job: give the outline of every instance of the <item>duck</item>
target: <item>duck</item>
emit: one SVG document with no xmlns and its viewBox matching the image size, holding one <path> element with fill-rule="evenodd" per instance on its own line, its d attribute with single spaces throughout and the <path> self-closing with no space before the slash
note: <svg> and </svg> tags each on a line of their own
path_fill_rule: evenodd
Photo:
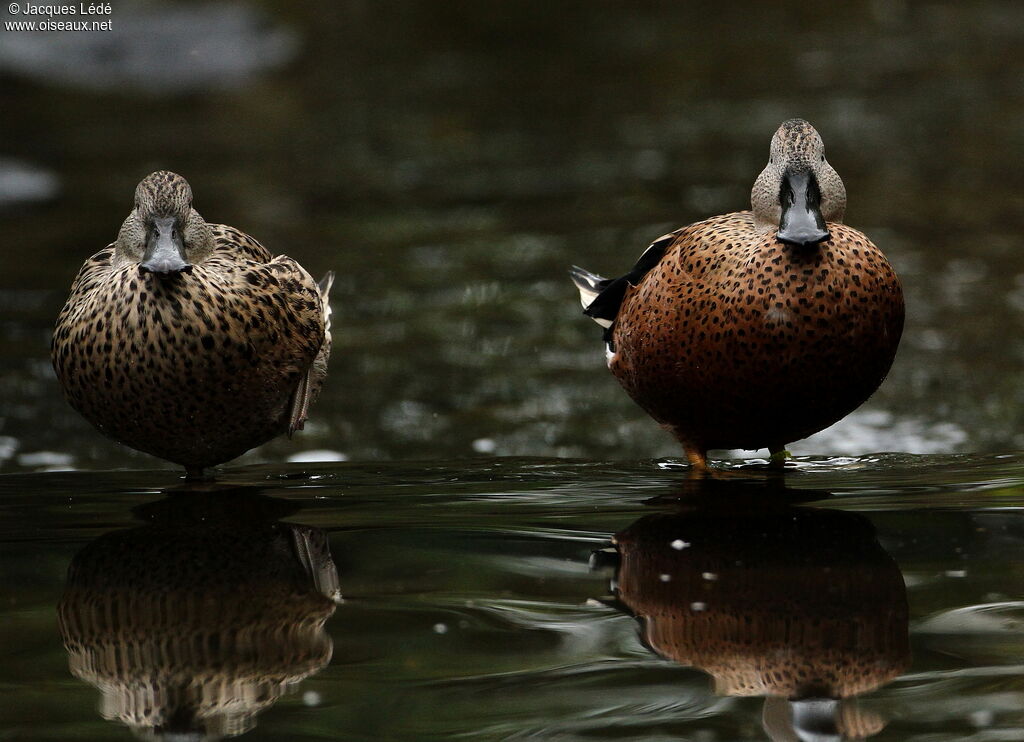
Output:
<svg viewBox="0 0 1024 742">
<path fill-rule="evenodd" d="M 654 654 L 709 674 L 715 695 L 734 697 L 765 697 L 763 723 L 771 740 L 830 742 L 866 739 L 885 727 L 885 718 L 858 704 L 857 697 L 891 683 L 910 666 L 909 615 L 906 585 L 897 562 L 885 551 L 869 518 L 827 507 L 792 506 L 802 490 L 791 490 L 790 502 L 761 498 L 763 486 L 756 480 L 705 478 L 688 482 L 701 485 L 730 483 L 727 488 L 745 500 L 743 508 L 723 497 L 723 487 L 693 487 L 689 494 L 704 495 L 677 502 L 675 508 L 644 516 L 612 536 L 613 549 L 594 559 L 609 577 L 610 594 L 598 601 L 635 619 L 642 644 Z"/>
<path fill-rule="evenodd" d="M 903 330 L 905 310 L 901 283 L 889 260 L 865 234 L 843 223 L 848 198 L 842 179 L 826 158 L 822 138 L 808 121 L 796 118 L 783 122 L 771 138 L 768 163 L 753 183 L 750 209 L 710 217 L 655 239 L 627 274 L 611 280 L 573 265 L 570 272 L 586 314 L 602 327 L 608 368 L 633 400 L 677 439 L 694 471 L 707 471 L 709 449 L 769 449 L 771 466 L 785 467 L 786 445 L 830 426 L 861 405 L 877 390 L 892 366 Z"/>
<path fill-rule="evenodd" d="M 329 293 L 335 276 L 330 271 L 318 283 L 296 260 L 284 255 L 275 257 L 258 240 L 231 226 L 207 223 L 193 207 L 193 191 L 184 177 L 168 170 L 148 174 L 136 187 L 134 205 L 114 241 L 84 262 L 56 322 L 51 349 L 53 368 L 67 402 L 99 431 L 124 445 L 185 467 L 187 479 L 204 479 L 206 471 L 278 436 L 302 429 L 326 376 L 332 341 Z"/>
<path fill-rule="evenodd" d="M 135 527 L 106 531 L 71 557 L 63 594 L 57 606 L 57 622 L 72 676 L 98 689 L 103 718 L 128 726 L 134 740 L 170 742 L 212 742 L 238 735 L 257 726 L 259 716 L 305 679 L 325 669 L 333 655 L 333 643 L 324 625 L 343 602 L 338 570 L 331 556 L 327 533 L 319 528 L 282 520 L 300 509 L 297 502 L 267 495 L 260 488 L 210 484 L 205 491 L 181 485 L 161 489 L 164 498 L 134 507 Z"/>
</svg>

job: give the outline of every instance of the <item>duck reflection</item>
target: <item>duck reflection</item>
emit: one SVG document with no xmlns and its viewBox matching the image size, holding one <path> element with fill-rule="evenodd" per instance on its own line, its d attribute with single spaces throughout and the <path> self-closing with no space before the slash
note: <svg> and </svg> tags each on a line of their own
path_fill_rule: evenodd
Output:
<svg viewBox="0 0 1024 742">
<path fill-rule="evenodd" d="M 102 717 L 127 725 L 138 738 L 148 740 L 214 740 L 243 733 L 254 727 L 256 715 L 305 678 L 322 669 L 332 657 L 332 643 L 323 626 L 340 600 L 337 572 L 330 555 L 326 535 L 318 529 L 279 521 L 299 508 L 289 503 L 249 492 L 180 493 L 135 511 L 147 525 L 103 535 L 76 554 L 69 568 L 67 586 L 57 612 L 72 674 L 100 689 Z"/>
<path fill-rule="evenodd" d="M 807 494 L 779 486 L 767 505 L 765 483 L 687 482 L 676 512 L 645 516 L 615 536 L 617 605 L 639 619 L 643 641 L 657 654 L 711 674 L 716 695 L 767 697 L 762 724 L 773 742 L 867 739 L 885 725 L 880 717 L 858 708 L 850 699 L 893 680 L 909 664 L 908 611 L 905 586 L 898 566 L 878 543 L 871 522 L 856 514 L 834 510 L 794 506 L 785 501 L 808 499 Z"/>
</svg>

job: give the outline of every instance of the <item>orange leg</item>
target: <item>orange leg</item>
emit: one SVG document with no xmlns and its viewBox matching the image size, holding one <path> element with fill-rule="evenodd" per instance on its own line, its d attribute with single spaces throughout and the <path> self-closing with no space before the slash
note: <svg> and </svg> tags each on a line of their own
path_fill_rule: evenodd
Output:
<svg viewBox="0 0 1024 742">
<path fill-rule="evenodd" d="M 683 444 L 686 456 L 693 470 L 697 472 L 707 472 L 709 469 L 707 459 L 707 451 L 702 447 L 684 443 Z"/>
<path fill-rule="evenodd" d="M 663 424 L 663 428 L 672 433 L 679 442 L 683 448 L 687 459 L 691 467 L 692 472 L 697 473 L 705 473 L 709 471 L 707 459 L 707 448 L 690 440 L 686 437 L 675 427 L 669 424 Z"/>
</svg>

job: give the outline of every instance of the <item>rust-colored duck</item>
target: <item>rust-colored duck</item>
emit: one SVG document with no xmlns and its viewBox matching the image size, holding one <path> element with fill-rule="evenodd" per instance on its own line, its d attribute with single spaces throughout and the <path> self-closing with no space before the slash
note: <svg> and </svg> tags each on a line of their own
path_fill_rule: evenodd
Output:
<svg viewBox="0 0 1024 742">
<path fill-rule="evenodd" d="M 103 433 L 128 446 L 185 466 L 188 478 L 202 478 L 204 469 L 227 461 L 279 435 L 301 429 L 325 376 L 331 345 L 329 291 L 334 274 L 330 273 L 318 284 L 297 262 L 286 256 L 275 257 L 255 239 L 229 226 L 206 223 L 192 206 L 192 191 L 185 178 L 164 170 L 147 176 L 136 188 L 134 207 L 122 226 L 116 241 L 85 261 L 55 327 L 51 359 L 68 402 Z"/>
<path fill-rule="evenodd" d="M 878 388 L 892 364 L 903 328 L 904 306 L 900 282 L 885 256 L 863 233 L 842 224 L 847 198 L 841 178 L 826 160 L 821 137 L 807 121 L 796 118 L 783 123 L 772 138 L 769 162 L 752 186 L 752 209 L 713 217 L 660 237 L 645 251 L 631 271 L 618 279 L 605 279 L 575 266 L 571 272 L 587 314 L 604 327 L 609 368 L 633 399 L 678 439 L 695 469 L 706 469 L 708 449 L 769 449 L 774 462 L 782 464 L 786 444 L 822 430 L 858 407 Z"/>
<path fill-rule="evenodd" d="M 697 499 L 680 501 L 678 510 L 644 516 L 614 536 L 615 553 L 597 552 L 594 563 L 616 567 L 612 595 L 602 601 L 637 618 L 642 642 L 659 655 L 710 674 L 715 694 L 734 697 L 765 696 L 764 725 L 772 740 L 832 742 L 866 738 L 880 732 L 885 719 L 857 704 L 856 697 L 894 681 L 910 664 L 907 591 L 899 566 L 881 546 L 868 518 L 828 508 L 796 507 L 763 496 L 770 490 L 789 499 L 814 493 L 727 479 L 709 481 L 731 485 L 707 489 Z M 743 509 L 723 495 L 734 495 L 748 503 Z"/>
</svg>

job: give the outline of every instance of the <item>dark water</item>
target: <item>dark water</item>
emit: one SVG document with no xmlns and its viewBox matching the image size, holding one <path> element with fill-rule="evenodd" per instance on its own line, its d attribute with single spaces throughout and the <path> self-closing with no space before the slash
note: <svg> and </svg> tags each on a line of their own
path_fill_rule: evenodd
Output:
<svg viewBox="0 0 1024 742">
<path fill-rule="evenodd" d="M 653 462 L 618 465 L 547 459 L 500 459 L 475 462 L 252 467 L 227 470 L 215 491 L 189 491 L 166 472 L 31 474 L 0 477 L 0 576 L 5 589 L 0 611 L 0 739 L 102 740 L 152 739 L 155 726 L 167 740 L 253 729 L 246 739 L 448 739 L 839 740 L 1014 740 L 1024 735 L 1020 584 L 1024 560 L 1021 457 L 885 457 L 802 459 L 783 481 L 734 465 L 713 480 L 692 481 L 685 471 Z M 621 562 L 605 551 L 616 533 Z"/>
</svg>

